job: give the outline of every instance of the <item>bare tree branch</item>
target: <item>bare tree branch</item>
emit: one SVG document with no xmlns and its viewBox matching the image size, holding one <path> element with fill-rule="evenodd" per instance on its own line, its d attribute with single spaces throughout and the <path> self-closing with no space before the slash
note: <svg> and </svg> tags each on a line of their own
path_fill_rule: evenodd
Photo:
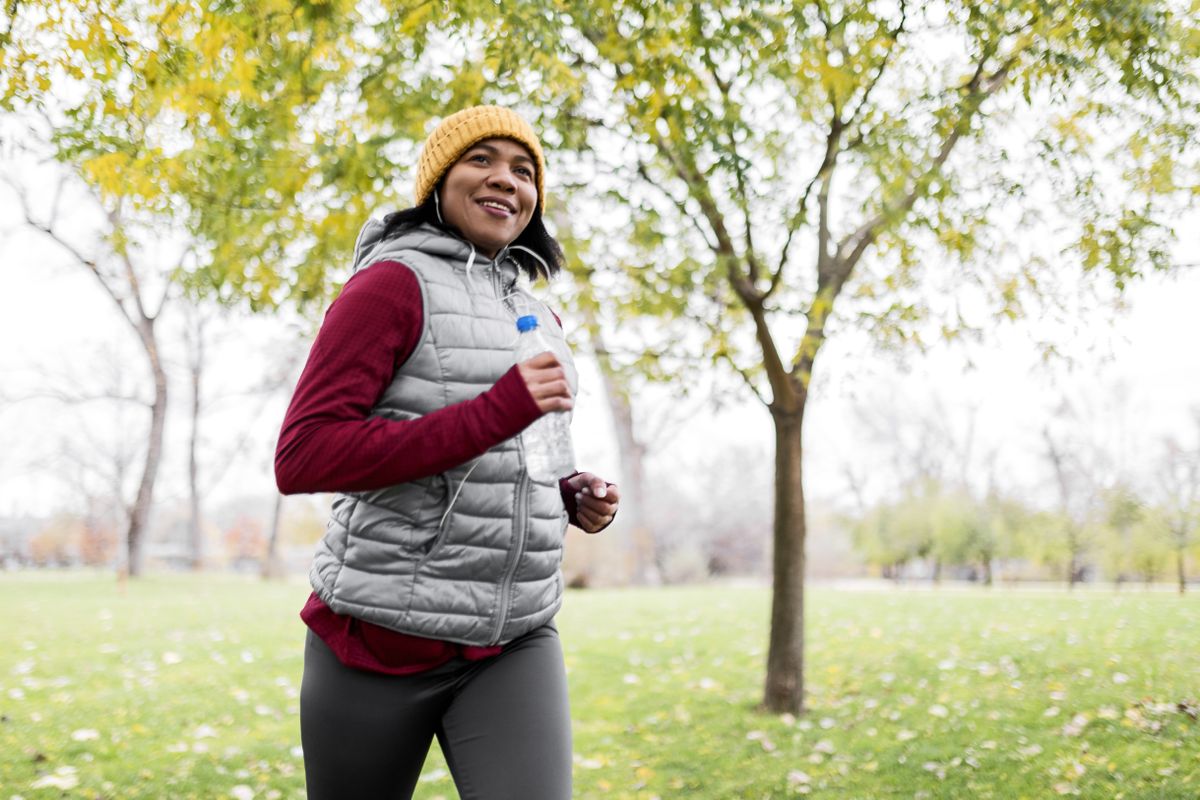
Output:
<svg viewBox="0 0 1200 800">
<path fill-rule="evenodd" d="M 707 246 L 712 250 L 716 251 L 716 246 L 709 237 L 709 233 L 703 229 L 695 215 L 688 212 L 685 201 L 679 200 L 666 189 L 651 178 L 647 165 L 639 157 L 637 169 L 638 173 L 646 182 L 660 191 L 678 210 L 682 218 L 686 219 L 691 223 Z"/>
<path fill-rule="evenodd" d="M 846 116 L 844 126 L 848 129 L 853 127 L 864 110 L 873 91 L 880 81 L 884 73 L 898 42 L 900 35 L 904 32 L 907 18 L 907 0 L 900 0 L 900 19 L 894 29 L 888 31 L 890 43 L 872 77 L 868 82 L 861 97 L 855 109 Z M 861 143 L 861 136 L 855 140 Z M 853 149 L 848 146 L 846 149 Z"/>
<path fill-rule="evenodd" d="M 102 271 L 95 260 L 87 256 L 64 238 L 51 226 L 36 219 L 28 203 L 28 198 L 23 187 L 6 175 L 2 177 L 14 190 L 21 206 L 26 224 L 44 234 L 66 251 L 93 275 L 120 312 L 122 317 L 137 331 L 137 323 L 126 306 L 123 298 Z"/>
<path fill-rule="evenodd" d="M 763 296 L 756 287 L 763 268 L 758 258 L 754 243 L 752 220 L 745 170 L 745 162 L 741 157 L 734 133 L 731 129 L 726 140 L 732 155 L 737 191 L 737 203 L 743 217 L 746 246 L 745 258 L 746 262 L 749 288 L 760 301 Z M 732 87 L 729 81 L 722 78 L 708 48 L 703 48 L 702 55 L 710 77 L 717 87 L 722 99 L 723 119 L 740 121 L 740 114 L 735 113 L 731 96 Z"/>
<path fill-rule="evenodd" d="M 114 248 L 115 254 L 120 261 L 124 269 L 126 279 L 131 289 L 132 300 L 137 310 L 140 319 L 151 321 L 155 318 L 148 314 L 143 302 L 140 278 L 128 254 L 127 245 Z M 120 206 L 105 210 L 115 233 L 123 230 L 123 223 Z"/>
<path fill-rule="evenodd" d="M 987 54 L 981 58 L 971 79 L 966 84 L 958 118 L 939 147 L 936 155 L 923 172 L 913 181 L 910 189 L 898 200 L 887 204 L 874 216 L 840 242 L 837 249 L 837 260 L 842 265 L 847 276 L 889 221 L 906 213 L 927 190 L 930 182 L 939 172 L 959 141 L 966 133 L 984 101 L 1000 88 L 1023 51 L 1016 51 L 989 75 L 986 71 Z"/>
<path fill-rule="evenodd" d="M 749 372 L 734 361 L 731 354 L 726 350 L 721 350 L 717 355 L 718 358 L 727 362 L 731 368 L 741 376 L 745 383 L 764 406 L 769 406 L 770 402 L 761 392 Z"/>
<path fill-rule="evenodd" d="M 813 190 L 820 183 L 827 197 L 829 185 L 837 158 L 841 151 L 841 138 L 845 128 L 839 116 L 835 113 L 831 118 L 829 132 L 826 137 L 826 148 L 820 165 L 806 186 L 797 206 L 797 210 L 787 222 L 785 239 L 777 265 L 772 275 L 771 283 L 764 294 L 764 298 L 772 295 L 781 283 L 791 243 L 795 233 L 806 220 L 808 203 Z"/>
<path fill-rule="evenodd" d="M 98 402 L 117 402 L 134 404 L 148 409 L 153 403 L 137 395 L 114 393 L 84 394 L 71 393 L 60 390 L 46 389 L 15 395 L 4 395 L 1 399 L 6 403 L 14 404 L 39 400 L 51 400 L 69 405 L 80 405 Z"/>
<path fill-rule="evenodd" d="M 723 219 L 705 179 L 686 150 L 677 151 L 656 131 L 651 131 L 651 140 L 660 153 L 668 162 L 676 174 L 686 185 L 692 198 L 696 200 L 717 241 L 713 251 L 722 260 L 736 257 L 736 251 Z"/>
<path fill-rule="evenodd" d="M 60 202 L 67 180 L 65 174 L 57 181 L 53 198 L 50 207 L 50 215 L 46 226 L 53 228 L 57 220 L 60 207 Z"/>
</svg>

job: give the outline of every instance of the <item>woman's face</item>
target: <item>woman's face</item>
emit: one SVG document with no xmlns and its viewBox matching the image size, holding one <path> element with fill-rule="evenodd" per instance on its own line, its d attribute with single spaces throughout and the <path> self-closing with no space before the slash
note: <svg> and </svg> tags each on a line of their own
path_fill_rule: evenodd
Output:
<svg viewBox="0 0 1200 800">
<path fill-rule="evenodd" d="M 529 223 L 537 204 L 536 162 L 524 146 L 508 139 L 493 138 L 483 140 L 470 147 L 447 172 L 440 191 L 440 204 L 443 219 L 490 259 L 504 247 L 516 239 Z"/>
</svg>

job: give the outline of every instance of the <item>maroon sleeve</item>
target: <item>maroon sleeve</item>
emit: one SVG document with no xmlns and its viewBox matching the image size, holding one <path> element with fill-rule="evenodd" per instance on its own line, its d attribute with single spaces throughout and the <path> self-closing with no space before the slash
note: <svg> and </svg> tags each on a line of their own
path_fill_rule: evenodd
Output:
<svg viewBox="0 0 1200 800">
<path fill-rule="evenodd" d="M 276 450 L 275 467 L 277 485 L 282 494 L 372 490 L 442 472 L 478 456 L 524 429 L 541 414 L 514 365 L 495 385 L 472 400 L 454 404 L 414 420 L 400 421 L 368 417 L 376 402 L 416 346 L 424 326 L 422 300 L 418 280 L 409 268 L 397 262 L 382 262 L 352 276 L 326 314 L 285 416 Z"/>
<path fill-rule="evenodd" d="M 576 492 L 568 482 L 571 478 L 581 473 L 577 471 L 569 475 L 560 479 L 559 484 L 561 498 L 568 515 L 569 524 L 579 527 L 578 516 L 578 506 L 575 497 Z"/>
</svg>

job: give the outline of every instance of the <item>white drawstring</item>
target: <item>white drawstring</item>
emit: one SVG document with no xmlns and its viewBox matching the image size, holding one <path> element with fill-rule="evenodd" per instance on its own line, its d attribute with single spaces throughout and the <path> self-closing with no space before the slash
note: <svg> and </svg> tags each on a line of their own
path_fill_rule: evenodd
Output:
<svg viewBox="0 0 1200 800">
<path fill-rule="evenodd" d="M 518 245 L 513 245 L 506 248 L 508 251 L 519 250 L 526 252 L 540 263 L 546 276 L 550 276 L 550 270 L 545 260 L 534 251 L 526 247 Z M 470 245 L 471 251 L 466 264 L 466 271 L 468 286 L 473 288 L 473 284 L 471 276 L 471 272 L 476 256 L 475 246 L 463 236 L 464 241 Z M 435 204 L 435 211 L 439 224 L 445 224 L 440 210 L 440 198 L 436 189 L 433 193 L 433 197 Z"/>
<path fill-rule="evenodd" d="M 550 275 L 550 271 L 548 266 L 544 259 L 532 250 L 526 247 L 517 245 L 513 245 L 508 248 L 510 250 L 520 250 L 525 252 L 534 257 L 541 265 L 544 271 L 544 273 L 548 278 Z"/>
<path fill-rule="evenodd" d="M 471 273 L 476 256 L 476 250 L 473 243 L 467 242 L 470 246 L 470 253 L 466 263 L 466 273 L 468 288 L 469 290 L 473 289 Z"/>
<path fill-rule="evenodd" d="M 461 481 L 459 485 L 439 522 L 438 529 L 440 531 L 445 521 L 458 497 L 468 478 L 471 473 L 480 462 L 482 457 L 476 459 Z"/>
</svg>

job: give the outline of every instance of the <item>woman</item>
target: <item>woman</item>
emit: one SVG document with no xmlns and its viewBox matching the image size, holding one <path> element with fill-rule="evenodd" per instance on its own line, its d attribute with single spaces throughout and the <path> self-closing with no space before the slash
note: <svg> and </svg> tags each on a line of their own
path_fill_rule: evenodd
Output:
<svg viewBox="0 0 1200 800">
<path fill-rule="evenodd" d="M 339 491 L 309 576 L 314 590 L 301 614 L 308 627 L 301 699 L 301 728 L 309 798 L 410 798 L 432 740 L 436 735 L 462 798 L 564 800 L 571 795 L 571 738 L 563 657 L 553 618 L 562 601 L 562 541 L 568 521 L 593 534 L 611 523 L 619 501 L 618 488 L 585 471 L 551 483 L 534 481 L 525 470 L 519 433 L 542 413 L 571 411 L 576 374 L 556 317 L 518 284 L 518 275 L 551 277 L 561 266 L 562 250 L 543 226 L 545 158 L 531 126 L 511 110 L 489 106 L 464 109 L 441 122 L 425 142 L 418 163 L 415 207 L 366 224 L 355 247 L 354 273 L 327 312 L 286 415 L 276 454 L 276 478 L 282 493 Z M 514 366 L 515 318 L 536 313 L 553 350 Z"/>
</svg>

